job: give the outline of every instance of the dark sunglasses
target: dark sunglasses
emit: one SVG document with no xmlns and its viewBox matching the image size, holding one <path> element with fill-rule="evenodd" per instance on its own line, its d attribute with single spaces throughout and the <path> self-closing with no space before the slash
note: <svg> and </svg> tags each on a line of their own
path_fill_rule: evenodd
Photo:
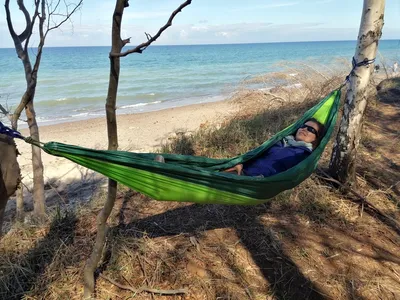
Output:
<svg viewBox="0 0 400 300">
<path fill-rule="evenodd" d="M 304 124 L 299 128 L 308 129 L 306 130 L 314 134 L 318 137 L 318 131 L 312 127 L 308 125 Z"/>
</svg>

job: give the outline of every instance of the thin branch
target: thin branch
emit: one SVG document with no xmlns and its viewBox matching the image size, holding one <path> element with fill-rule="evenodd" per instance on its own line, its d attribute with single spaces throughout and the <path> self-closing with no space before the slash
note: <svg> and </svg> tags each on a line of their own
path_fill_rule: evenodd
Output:
<svg viewBox="0 0 400 300">
<path fill-rule="evenodd" d="M 145 292 L 157 294 L 162 295 L 170 295 L 187 294 L 187 289 L 167 290 L 163 290 L 155 289 L 144 286 L 140 287 L 141 288 L 136 289 L 128 285 L 123 285 L 108 277 L 102 274 L 99 275 L 99 276 L 113 284 L 119 288 L 132 291 L 134 293 L 138 293 Z"/>
<path fill-rule="evenodd" d="M 27 53 L 28 48 L 30 39 L 32 35 L 32 34 L 36 19 L 39 15 L 39 8 L 40 0 L 36 0 L 38 1 L 35 1 L 35 11 L 32 17 L 31 26 L 30 25 L 28 36 L 27 36 L 24 48 L 24 52 Z"/>
<path fill-rule="evenodd" d="M 160 37 L 163 32 L 169 27 L 172 25 L 172 22 L 175 16 L 185 7 L 191 4 L 192 0 L 187 0 L 176 9 L 171 15 L 167 22 L 164 26 L 160 28 L 156 35 L 155 34 L 152 38 L 150 34 L 145 33 L 147 38 L 148 38 L 148 41 L 139 45 L 134 48 L 124 52 L 120 53 L 110 53 L 110 57 L 123 57 L 128 55 L 132 53 L 141 53 L 149 46 Z"/>
<path fill-rule="evenodd" d="M 151 40 L 152 36 L 149 34 L 145 32 L 146 37 L 148 41 Z"/>
<path fill-rule="evenodd" d="M 58 0 L 56 5 L 55 5 L 53 10 L 50 10 L 50 4 L 48 9 L 49 15 L 49 16 L 54 14 L 57 9 L 58 8 L 61 1 L 62 0 Z M 52 2 L 51 4 L 53 4 Z"/>
<path fill-rule="evenodd" d="M 7 111 L 0 103 L 0 111 L 6 116 L 8 116 L 10 114 L 9 111 Z"/>
<path fill-rule="evenodd" d="M 76 4 L 71 12 L 68 12 L 68 6 L 70 5 L 66 5 L 67 11 L 67 12 L 64 19 L 60 22 L 52 27 L 48 28 L 46 32 L 46 36 L 49 31 L 50 31 L 60 27 L 63 24 L 70 19 L 71 15 L 73 15 L 74 14 L 76 10 L 80 9 L 83 2 L 83 0 L 81 0 L 77 3 L 79 4 Z"/>
<path fill-rule="evenodd" d="M 136 256 L 141 268 L 143 275 L 145 278 L 146 284 L 149 285 L 150 285 L 149 279 L 148 278 L 146 272 L 145 265 L 144 267 L 143 263 L 140 258 L 138 254 L 137 256 Z M 151 298 L 154 300 L 154 296 L 152 292 L 151 294 Z"/>
<path fill-rule="evenodd" d="M 36 73 L 39 68 L 41 55 L 47 34 L 52 30 L 58 28 L 67 21 L 69 20 L 72 14 L 81 7 L 83 0 L 80 0 L 74 7 L 72 11 L 68 13 L 68 9 L 69 5 L 65 4 L 67 9 L 67 12 L 64 19 L 53 27 L 49 28 L 44 32 L 43 25 L 45 18 L 45 10 L 43 6 L 42 9 L 42 17 L 40 18 L 39 31 L 40 35 L 40 39 L 41 39 L 38 47 L 38 51 L 37 58 L 34 65 L 32 73 L 36 74 Z M 50 21 L 50 14 L 48 18 Z M 49 22 L 48 21 L 47 26 L 49 26 Z"/>
<path fill-rule="evenodd" d="M 317 174 L 317 177 L 321 178 L 321 179 L 329 181 L 334 183 L 338 185 L 347 190 L 360 199 L 362 204 L 362 210 L 364 209 L 364 205 L 368 207 L 373 211 L 382 217 L 386 218 L 388 220 L 400 230 L 400 224 L 398 224 L 396 220 L 380 211 L 378 208 L 371 203 L 364 197 L 357 192 L 353 189 L 348 186 L 345 185 L 340 182 L 332 177 L 324 171 L 322 169 L 318 168 L 318 172 L 322 173 L 325 177 L 319 176 Z"/>
<path fill-rule="evenodd" d="M 0 109 L 1 113 L 5 115 L 5 118 L 6 116 L 11 123 L 13 117 L 11 113 L 10 115 L 10 112 L 7 110 L 0 104 Z"/>
<path fill-rule="evenodd" d="M 123 40 L 122 39 L 123 46 L 124 46 L 129 43 L 130 43 L 130 41 L 131 37 L 128 38 Z"/>
</svg>

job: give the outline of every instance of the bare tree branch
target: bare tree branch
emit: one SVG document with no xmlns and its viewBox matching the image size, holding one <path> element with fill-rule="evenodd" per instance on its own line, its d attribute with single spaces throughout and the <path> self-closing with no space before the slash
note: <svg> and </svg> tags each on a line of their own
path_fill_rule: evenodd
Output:
<svg viewBox="0 0 400 300">
<path fill-rule="evenodd" d="M 46 12 L 44 4 L 45 2 L 46 1 L 42 0 L 42 16 L 40 17 L 39 30 L 40 38 L 40 42 L 38 47 L 38 51 L 37 58 L 34 65 L 33 69 L 32 74 L 36 74 L 39 68 L 40 63 L 41 59 L 41 55 L 47 34 L 52 30 L 58 28 L 67 21 L 68 21 L 73 13 L 80 8 L 83 2 L 83 0 L 81 0 L 76 4 L 71 12 L 68 12 L 68 7 L 71 5 L 69 5 L 64 2 L 67 10 L 67 12 L 64 19 L 51 28 L 47 28 L 47 29 L 44 33 L 44 21 L 46 17 L 45 14 Z M 51 19 L 49 15 L 49 20 Z M 48 25 L 49 27 L 49 23 L 48 21 Z M 58 2 L 57 5 L 58 7 Z"/>
<path fill-rule="evenodd" d="M 57 24 L 56 24 L 52 27 L 48 28 L 45 35 L 46 36 L 49 31 L 50 33 L 50 31 L 60 27 L 63 24 L 70 19 L 71 15 L 73 15 L 75 12 L 76 11 L 81 8 L 83 1 L 84 0 L 81 0 L 77 3 L 79 4 L 74 5 L 73 11 L 69 12 L 68 9 L 70 5 L 68 5 L 65 3 L 67 11 L 67 13 L 63 16 L 65 17 L 62 21 Z M 60 13 L 59 15 L 61 15 Z"/>
<path fill-rule="evenodd" d="M 153 37 L 151 35 L 145 32 L 145 33 L 147 40 L 149 40 Z"/>
<path fill-rule="evenodd" d="M 335 179 L 330 175 L 320 168 L 316 169 L 326 177 L 323 177 L 318 175 L 316 176 L 324 180 L 332 182 L 338 185 L 345 190 L 348 191 L 354 195 L 359 198 L 362 204 L 362 209 L 363 209 L 365 205 L 371 209 L 373 211 L 379 215 L 385 218 L 392 224 L 396 227 L 397 230 L 400 230 L 400 224 L 395 219 L 388 215 L 384 213 L 374 205 L 352 188 L 348 186 L 343 184 L 339 181 Z"/>
<path fill-rule="evenodd" d="M 58 28 L 69 19 L 74 12 L 81 7 L 83 0 L 80 0 L 70 12 L 70 6 L 74 4 L 68 4 L 64 1 L 67 12 L 64 17 L 64 19 L 54 26 L 49 29 L 50 21 L 50 14 L 46 17 L 46 7 L 49 11 L 50 7 L 46 0 L 35 0 L 34 2 L 35 10 L 33 14 L 32 19 L 28 21 L 29 14 L 22 0 L 17 1 L 19 8 L 24 14 L 27 22 L 26 28 L 22 34 L 18 36 L 13 27 L 9 5 L 10 0 L 5 0 L 5 6 L 8 29 L 13 40 L 18 57 L 22 60 L 24 66 L 26 79 L 28 84 L 27 89 L 22 98 L 13 115 L 13 128 L 16 129 L 17 121 L 26 105 L 32 100 L 32 94 L 30 91 L 34 90 L 36 85 L 36 79 L 41 59 L 41 56 L 46 37 L 49 31 Z M 34 66 L 32 67 L 29 57 L 28 52 L 29 41 L 32 36 L 33 29 L 35 24 L 36 18 L 39 18 L 39 34 L 40 38 Z M 54 8 L 52 7 L 50 12 L 52 13 L 58 10 L 61 0 L 58 0 Z M 45 22 L 48 18 L 47 28 L 45 31 Z M 25 46 L 21 45 L 23 41 L 25 41 Z"/>
<path fill-rule="evenodd" d="M 9 0 L 6 0 L 5 3 L 6 18 L 8 27 L 10 34 L 13 39 L 15 45 L 17 48 L 17 46 L 16 42 L 20 42 L 19 41 L 17 34 L 16 34 L 12 24 L 11 15 L 9 7 Z M 22 50 L 22 45 L 21 47 L 21 52 Z"/>
<path fill-rule="evenodd" d="M 27 39 L 28 36 L 30 31 L 31 26 L 31 22 L 30 15 L 26 8 L 23 2 L 23 0 L 18 0 L 17 2 L 20 9 L 23 13 L 25 17 L 26 25 L 25 29 L 18 37 L 20 41 L 21 42 L 22 42 Z"/>
<path fill-rule="evenodd" d="M 31 25 L 29 29 L 28 36 L 27 36 L 24 48 L 24 52 L 27 53 L 30 39 L 32 35 L 32 34 L 36 19 L 39 15 L 39 8 L 40 0 L 35 0 L 35 11 L 32 17 Z"/>
<path fill-rule="evenodd" d="M 39 17 L 39 33 L 40 39 L 39 48 L 39 52 L 42 44 L 43 46 L 44 42 L 44 33 L 43 31 L 44 25 L 46 18 L 46 2 L 45 0 L 41 0 L 41 14 Z"/>
<path fill-rule="evenodd" d="M 9 114 L 11 113 L 0 104 L 0 109 L 1 113 L 2 113 L 10 120 L 8 121 L 12 121 L 12 114 Z"/>
<path fill-rule="evenodd" d="M 53 3 L 51 2 L 49 6 L 48 4 L 48 8 L 49 16 L 52 15 L 54 15 L 56 10 L 57 10 L 61 2 L 61 0 L 58 0 L 56 6 L 55 4 L 54 9 L 51 10 L 51 9 L 50 5 L 51 7 Z M 65 1 L 64 2 L 65 4 Z"/>
<path fill-rule="evenodd" d="M 132 53 L 141 53 L 149 46 L 160 37 L 163 32 L 169 27 L 172 25 L 172 22 L 175 16 L 185 7 L 191 4 L 192 0 L 187 0 L 178 7 L 171 15 L 167 22 L 164 26 L 160 28 L 156 35 L 155 34 L 152 38 L 149 34 L 145 33 L 147 38 L 148 38 L 148 41 L 139 45 L 134 48 L 124 52 L 120 53 L 110 53 L 110 57 L 123 57 L 128 55 Z"/>
<path fill-rule="evenodd" d="M 143 286 L 137 289 L 134 288 L 128 285 L 123 285 L 108 277 L 102 274 L 99 275 L 99 276 L 113 284 L 118 287 L 122 289 L 129 290 L 135 293 L 147 292 L 162 295 L 170 295 L 187 294 L 187 289 L 183 288 L 184 289 L 169 290 L 165 290 L 149 288 L 150 287 Z"/>
<path fill-rule="evenodd" d="M 123 40 L 122 41 L 123 46 L 124 46 L 128 43 L 130 43 L 130 41 L 131 37 L 128 38 Z"/>
<path fill-rule="evenodd" d="M 0 111 L 6 116 L 10 115 L 9 114 L 9 111 L 7 110 L 0 104 Z"/>
</svg>

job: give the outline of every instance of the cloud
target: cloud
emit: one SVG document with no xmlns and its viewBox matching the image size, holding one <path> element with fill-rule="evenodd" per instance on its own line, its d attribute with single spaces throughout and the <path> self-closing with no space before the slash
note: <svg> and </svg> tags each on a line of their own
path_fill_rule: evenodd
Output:
<svg viewBox="0 0 400 300">
<path fill-rule="evenodd" d="M 219 37 L 228 38 L 234 35 L 235 35 L 235 33 L 229 32 L 217 32 L 216 31 L 215 36 Z"/>
<path fill-rule="evenodd" d="M 154 44 L 159 45 L 200 44 L 237 43 L 287 42 L 294 41 L 348 40 L 356 40 L 358 32 L 358 27 L 350 28 L 327 28 L 324 23 L 316 22 L 291 23 L 281 24 L 262 22 L 248 23 L 214 24 L 209 23 L 198 24 L 176 24 L 165 31 L 162 35 Z M 76 22 L 72 31 L 71 27 L 67 26 L 61 30 L 53 30 L 46 40 L 46 46 L 110 46 L 111 42 L 111 27 L 108 23 L 93 25 L 89 25 Z M 122 38 L 131 37 L 131 43 L 127 46 L 135 46 L 147 40 L 144 31 L 154 35 L 159 29 L 158 24 L 122 24 Z M 10 37 L 5 22 L 0 22 L 0 47 L 13 47 L 12 39 Z M 383 27 L 383 39 L 394 39 L 400 37 L 400 28 Z M 31 41 L 33 45 L 37 44 L 39 39 L 36 34 Z"/>
<path fill-rule="evenodd" d="M 182 29 L 180 32 L 180 37 L 185 38 L 189 35 L 188 34 L 185 30 Z"/>
<path fill-rule="evenodd" d="M 202 25 L 178 25 L 173 27 L 168 30 L 167 34 L 160 37 L 158 44 L 199 44 L 222 43 L 246 43 L 267 42 L 290 41 L 298 41 L 302 39 L 302 33 L 310 40 L 329 40 L 329 34 L 325 38 L 322 26 L 324 23 L 317 23 L 279 24 L 261 22 L 259 23 L 212 24 Z"/>
</svg>

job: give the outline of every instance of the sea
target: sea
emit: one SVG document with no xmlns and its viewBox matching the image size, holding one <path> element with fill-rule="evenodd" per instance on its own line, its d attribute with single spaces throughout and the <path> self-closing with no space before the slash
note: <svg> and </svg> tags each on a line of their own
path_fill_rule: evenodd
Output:
<svg viewBox="0 0 400 300">
<path fill-rule="evenodd" d="M 257 89 L 267 89 L 272 87 L 269 82 L 251 80 L 270 73 L 285 72 L 294 76 L 298 75 L 296 68 L 301 65 L 321 70 L 331 70 L 338 66 L 350 68 L 351 59 L 355 51 L 356 41 L 327 41 L 325 42 L 304 42 L 240 44 L 161 46 L 150 46 L 141 54 L 132 54 L 121 58 L 120 80 L 117 101 L 117 114 L 128 114 L 145 112 L 186 105 L 218 101 L 228 98 L 240 88 Z M 35 98 L 35 108 L 39 125 L 44 125 L 100 117 L 104 117 L 110 65 L 109 56 L 110 47 L 45 47 L 43 53 L 38 76 L 38 81 Z M 1 48 L 0 53 L 0 103 L 12 112 L 20 100 L 26 86 L 23 66 L 14 49 Z M 400 61 L 400 42 L 396 40 L 382 40 L 379 45 L 378 63 L 384 63 L 390 66 L 396 61 Z M 36 54 L 36 49 L 31 49 L 29 53 L 33 64 Z"/>
</svg>

